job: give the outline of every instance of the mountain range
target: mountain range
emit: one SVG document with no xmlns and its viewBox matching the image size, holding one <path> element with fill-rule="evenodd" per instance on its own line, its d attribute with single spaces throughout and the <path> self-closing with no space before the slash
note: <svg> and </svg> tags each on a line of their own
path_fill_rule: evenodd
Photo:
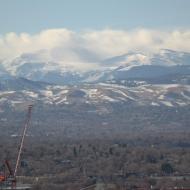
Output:
<svg viewBox="0 0 190 190">
<path fill-rule="evenodd" d="M 153 110 L 159 117 L 153 121 L 160 125 L 160 117 L 162 117 L 162 110 L 166 116 L 169 112 L 172 116 L 179 112 L 183 113 L 184 120 L 173 118 L 170 120 L 177 126 L 187 127 L 186 124 L 189 117 L 189 112 L 187 111 L 190 107 L 190 53 L 178 52 L 171 50 L 160 50 L 159 53 L 148 55 L 137 52 L 133 52 L 109 58 L 96 63 L 96 67 L 93 68 L 93 62 L 91 68 L 86 70 L 79 70 L 68 64 L 58 63 L 51 61 L 45 61 L 38 59 L 38 53 L 30 53 L 24 54 L 12 60 L 5 60 L 0 63 L 0 120 L 2 123 L 1 127 L 8 125 L 12 125 L 16 120 L 19 125 L 23 118 L 18 116 L 25 110 L 27 105 L 31 103 L 35 105 L 35 113 L 34 125 L 40 124 L 41 126 L 48 125 L 50 131 L 55 133 L 55 122 L 58 128 L 63 125 L 75 126 L 74 121 L 80 126 L 88 126 L 91 120 L 98 125 L 108 126 L 111 118 L 111 129 L 115 129 L 114 123 L 119 120 L 119 126 L 123 128 L 130 121 L 126 119 L 130 114 L 139 115 L 140 120 L 131 121 L 131 126 L 143 125 L 144 126 L 155 117 L 150 110 Z M 138 111 L 142 109 L 146 114 L 146 116 Z M 69 134 L 74 134 L 75 128 L 71 130 Z M 143 124 L 135 123 L 147 120 Z M 48 118 L 44 117 L 45 113 L 50 117 Z M 169 121 L 165 118 L 165 125 Z M 43 122 L 39 119 L 44 118 Z"/>
</svg>

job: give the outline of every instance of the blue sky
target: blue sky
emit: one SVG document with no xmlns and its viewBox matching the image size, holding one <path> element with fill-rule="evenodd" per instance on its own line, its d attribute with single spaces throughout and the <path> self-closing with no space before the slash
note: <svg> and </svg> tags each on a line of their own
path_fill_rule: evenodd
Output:
<svg viewBox="0 0 190 190">
<path fill-rule="evenodd" d="M 26 32 L 31 34 L 36 33 L 42 30 L 52 28 L 67 28 L 75 31 L 79 31 L 87 29 L 95 29 L 100 30 L 105 28 L 120 29 L 146 28 L 163 29 L 180 29 L 189 28 L 190 24 L 190 0 L 0 0 L 0 34 L 4 34 L 10 32 L 14 32 L 18 33 L 22 32 Z"/>
</svg>

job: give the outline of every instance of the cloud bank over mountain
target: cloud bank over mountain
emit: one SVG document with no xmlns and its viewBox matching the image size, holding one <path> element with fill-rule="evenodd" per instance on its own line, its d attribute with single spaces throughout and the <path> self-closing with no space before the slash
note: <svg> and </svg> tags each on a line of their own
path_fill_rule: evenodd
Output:
<svg viewBox="0 0 190 190">
<path fill-rule="evenodd" d="M 155 52 L 161 49 L 168 49 L 180 51 L 190 52 L 190 30 L 181 30 L 167 31 L 146 29 L 124 30 L 115 30 L 111 29 L 97 30 L 90 30 L 81 32 L 77 32 L 73 31 L 64 28 L 62 29 L 50 29 L 39 32 L 41 33 L 33 34 L 23 33 L 17 34 L 13 32 L 5 34 L 0 36 L 0 60 L 11 59 L 24 53 L 39 52 L 37 59 L 45 61 L 45 60 L 59 62 L 74 64 L 77 63 L 87 63 L 94 62 L 94 63 L 107 58 L 113 56 L 124 54 L 131 51 L 142 52 L 150 53 Z"/>
</svg>

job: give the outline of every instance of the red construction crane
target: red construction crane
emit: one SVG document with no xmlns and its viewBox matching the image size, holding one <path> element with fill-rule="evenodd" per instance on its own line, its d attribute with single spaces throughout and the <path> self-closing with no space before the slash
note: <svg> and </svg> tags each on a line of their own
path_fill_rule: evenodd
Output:
<svg viewBox="0 0 190 190">
<path fill-rule="evenodd" d="M 21 138 L 21 140 L 20 144 L 16 161 L 16 163 L 15 168 L 13 173 L 13 171 L 8 161 L 9 160 L 5 160 L 3 170 L 4 171 L 0 172 L 0 185 L 3 186 L 1 185 L 8 187 L 13 188 L 11 189 L 16 189 L 16 177 L 18 169 L 18 168 L 20 161 L 21 155 L 23 148 L 25 138 L 27 130 L 29 126 L 30 119 L 31 117 L 32 105 L 29 105 L 26 119 L 23 130 Z"/>
</svg>

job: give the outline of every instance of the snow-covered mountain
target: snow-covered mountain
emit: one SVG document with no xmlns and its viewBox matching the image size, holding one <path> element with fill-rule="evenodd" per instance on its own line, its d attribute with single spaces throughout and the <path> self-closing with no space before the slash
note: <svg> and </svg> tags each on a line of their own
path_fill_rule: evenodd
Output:
<svg viewBox="0 0 190 190">
<path fill-rule="evenodd" d="M 102 63 L 106 66 L 129 66 L 148 65 L 160 65 L 164 66 L 181 65 L 190 65 L 190 53 L 184 52 L 175 51 L 167 49 L 161 49 L 159 52 L 155 53 L 152 54 L 152 53 L 147 54 L 139 52 L 132 52 L 117 56 L 103 60 Z"/>
<path fill-rule="evenodd" d="M 0 66 L 0 89 L 3 100 L 1 97 L 1 103 L 5 102 L 12 105 L 11 101 L 23 103 L 26 99 L 34 102 L 39 101 L 46 104 L 70 104 L 78 102 L 87 104 L 112 102 L 113 103 L 121 102 L 140 105 L 156 106 L 180 106 L 189 104 L 190 66 L 189 62 L 190 58 L 190 54 L 168 50 L 162 50 L 158 53 L 153 55 L 146 55 L 138 53 L 130 53 L 105 60 L 100 63 L 101 66 L 99 70 L 93 70 L 82 72 L 78 71 L 71 67 L 50 61 L 43 62 L 42 56 L 34 54 L 26 54 L 16 58 L 11 61 L 5 61 Z M 10 90 L 11 100 L 8 95 L 6 100 L 4 93 L 9 95 Z"/>
<path fill-rule="evenodd" d="M 8 73 L 13 76 L 18 77 L 27 78 L 25 79 L 36 81 L 40 81 L 52 83 L 62 83 L 62 81 L 65 81 L 65 83 L 75 83 L 75 81 L 79 80 L 80 76 L 80 74 L 71 67 L 69 67 L 66 65 L 61 65 L 61 64 L 50 61 L 44 61 L 35 54 L 24 54 L 19 57 L 15 58 L 14 60 L 8 61 L 4 61 L 2 64 L 6 71 Z"/>
<path fill-rule="evenodd" d="M 173 50 L 160 50 L 160 52 L 155 54 L 149 54 L 135 53 L 133 52 L 118 56 L 107 59 L 99 62 L 99 67 L 93 68 L 86 70 L 79 70 L 72 65 L 69 64 L 57 63 L 50 60 L 46 60 L 44 61 L 41 52 L 24 54 L 18 57 L 13 60 L 5 61 L 1 64 L 0 71 L 0 76 L 7 74 L 12 75 L 18 77 L 22 77 L 30 80 L 39 81 L 58 84 L 68 84 L 91 83 L 111 81 L 126 80 L 130 78 L 137 78 L 144 79 L 160 77 L 184 75 L 190 75 L 190 53 L 171 51 Z"/>
</svg>

